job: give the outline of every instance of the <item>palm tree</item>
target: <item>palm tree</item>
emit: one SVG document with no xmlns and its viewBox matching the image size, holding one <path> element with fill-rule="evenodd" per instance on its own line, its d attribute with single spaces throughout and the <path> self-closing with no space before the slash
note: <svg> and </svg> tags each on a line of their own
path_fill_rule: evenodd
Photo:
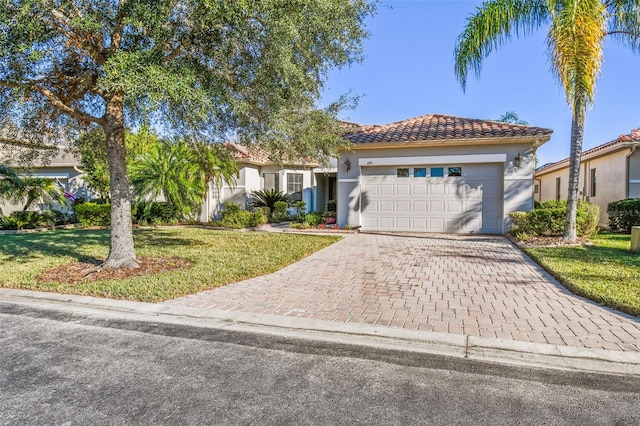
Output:
<svg viewBox="0 0 640 426">
<path fill-rule="evenodd" d="M 157 145 L 144 155 L 139 158 L 131 167 L 131 184 L 133 188 L 133 194 L 138 201 L 146 199 L 154 200 L 163 197 L 169 203 L 184 217 L 191 215 L 201 199 L 201 195 L 205 190 L 198 178 L 199 168 L 197 164 L 192 161 L 192 153 L 188 146 L 182 143 L 163 143 Z"/>
<path fill-rule="evenodd" d="M 16 171 L 12 168 L 4 164 L 0 164 L 0 199 L 9 199 L 16 190 L 22 186 L 22 182 L 19 177 Z M 2 211 L 0 208 L 0 216 L 4 216 Z"/>
<path fill-rule="evenodd" d="M 56 202 L 62 205 L 66 205 L 66 200 L 64 196 L 64 192 L 54 180 L 46 178 L 32 177 L 25 177 L 21 178 L 10 168 L 4 166 L 0 168 L 0 198 L 9 200 L 10 202 L 18 204 L 24 202 L 23 211 L 27 211 L 35 201 L 50 205 Z"/>
<path fill-rule="evenodd" d="M 131 183 L 133 187 L 133 193 L 137 200 L 163 198 L 168 202 L 173 205 L 182 216 L 187 217 L 196 214 L 207 192 L 209 182 L 213 182 L 216 186 L 221 187 L 223 180 L 234 186 L 237 173 L 237 165 L 230 154 L 221 146 L 179 141 L 172 143 L 160 143 L 152 147 L 148 152 L 137 159 L 131 167 Z"/>
<path fill-rule="evenodd" d="M 551 70 L 562 84 L 566 98 L 572 112 L 569 186 L 568 204 L 564 238 L 570 241 L 576 241 L 576 214 L 578 197 L 579 175 L 586 110 L 594 101 L 595 85 L 602 63 L 602 44 L 607 35 L 628 46 L 635 52 L 640 52 L 640 0 L 486 0 L 468 20 L 464 29 L 457 39 L 455 51 L 455 73 L 464 90 L 470 70 L 479 76 L 484 58 L 514 36 L 526 35 L 543 26 L 549 26 L 547 41 L 551 59 Z"/>
</svg>

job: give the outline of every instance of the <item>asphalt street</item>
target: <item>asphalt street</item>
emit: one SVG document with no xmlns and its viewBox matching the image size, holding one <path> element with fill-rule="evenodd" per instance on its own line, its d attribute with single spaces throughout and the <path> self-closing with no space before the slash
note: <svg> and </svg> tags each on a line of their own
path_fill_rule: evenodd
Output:
<svg viewBox="0 0 640 426">
<path fill-rule="evenodd" d="M 128 321 L 0 304 L 0 423 L 4 425 L 69 424 L 111 425 L 116 424 L 249 424 L 272 425 L 301 424 L 403 424 L 472 424 L 476 425 L 525 424 L 640 424 L 640 378 L 507 366 L 422 354 L 405 355 L 396 351 L 315 342 L 160 323 Z"/>
</svg>

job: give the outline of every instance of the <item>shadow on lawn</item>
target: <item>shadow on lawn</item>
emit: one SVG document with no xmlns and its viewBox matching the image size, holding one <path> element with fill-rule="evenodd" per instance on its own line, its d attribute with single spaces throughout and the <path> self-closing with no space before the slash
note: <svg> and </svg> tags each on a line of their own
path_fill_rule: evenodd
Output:
<svg viewBox="0 0 640 426">
<path fill-rule="evenodd" d="M 109 230 L 59 230 L 57 231 L 47 231 L 31 233 L 10 234 L 0 235 L 0 253 L 4 256 L 6 261 L 22 261 L 32 259 L 39 255 L 43 255 L 57 257 L 67 256 L 78 259 L 86 259 L 92 257 L 87 254 L 80 251 L 79 249 L 88 245 L 93 245 L 100 246 L 109 244 Z"/>
<path fill-rule="evenodd" d="M 95 258 L 95 254 L 88 253 L 87 248 L 91 247 L 109 249 L 110 230 L 106 229 L 98 230 L 62 230 L 0 235 L 0 255 L 7 261 L 23 262 L 35 258 L 40 255 L 56 257 L 70 257 L 80 261 L 90 261 Z M 167 231 L 146 229 L 142 230 L 136 229 L 134 233 L 134 242 L 136 246 L 187 246 L 197 244 L 193 240 L 178 238 L 174 233 Z"/>
</svg>

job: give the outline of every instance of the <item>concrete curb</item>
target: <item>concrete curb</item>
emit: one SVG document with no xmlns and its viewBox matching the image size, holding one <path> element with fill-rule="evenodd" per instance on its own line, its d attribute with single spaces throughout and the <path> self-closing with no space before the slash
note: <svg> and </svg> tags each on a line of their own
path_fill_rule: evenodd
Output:
<svg viewBox="0 0 640 426">
<path fill-rule="evenodd" d="M 175 324 L 212 329 L 280 336 L 288 338 L 327 343 L 344 344 L 406 352 L 438 355 L 473 360 L 529 367 L 538 367 L 587 372 L 640 376 L 640 352 L 613 351 L 560 345 L 543 344 L 454 334 L 416 331 L 363 324 L 342 323 L 293 317 L 236 312 L 99 298 L 93 297 L 9 289 L 0 289 L 0 302 L 42 309 L 50 309 L 81 314 L 103 316 L 114 319 Z"/>
</svg>

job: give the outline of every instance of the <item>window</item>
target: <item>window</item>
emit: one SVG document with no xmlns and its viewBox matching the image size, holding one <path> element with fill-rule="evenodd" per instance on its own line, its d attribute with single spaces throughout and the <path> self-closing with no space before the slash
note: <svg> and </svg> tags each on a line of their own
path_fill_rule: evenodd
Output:
<svg viewBox="0 0 640 426">
<path fill-rule="evenodd" d="M 398 168 L 397 171 L 397 177 L 408 177 L 410 176 L 409 172 L 409 168 Z"/>
<path fill-rule="evenodd" d="M 561 179 L 562 178 L 558 177 L 556 179 L 556 200 L 560 200 L 560 193 L 561 183 Z"/>
<path fill-rule="evenodd" d="M 431 170 L 431 177 L 443 177 L 444 175 L 444 169 L 441 167 L 432 167 Z"/>
<path fill-rule="evenodd" d="M 302 201 L 303 178 L 303 174 L 295 173 L 288 173 L 287 176 L 287 192 L 290 196 L 293 201 Z"/>
<path fill-rule="evenodd" d="M 534 187 L 534 192 L 535 194 L 539 193 L 539 184 L 535 184 Z"/>
<path fill-rule="evenodd" d="M 277 173 L 265 173 L 263 174 L 264 180 L 264 189 L 267 190 L 280 190 L 279 185 L 279 174 Z"/>
<path fill-rule="evenodd" d="M 596 194 L 596 169 L 591 169 L 590 172 L 590 196 L 595 198 Z"/>
<path fill-rule="evenodd" d="M 426 177 L 426 168 L 414 168 L 414 177 Z"/>
<path fill-rule="evenodd" d="M 458 177 L 462 176 L 462 168 L 460 167 L 449 167 L 448 170 L 448 176 L 453 177 Z"/>
</svg>

